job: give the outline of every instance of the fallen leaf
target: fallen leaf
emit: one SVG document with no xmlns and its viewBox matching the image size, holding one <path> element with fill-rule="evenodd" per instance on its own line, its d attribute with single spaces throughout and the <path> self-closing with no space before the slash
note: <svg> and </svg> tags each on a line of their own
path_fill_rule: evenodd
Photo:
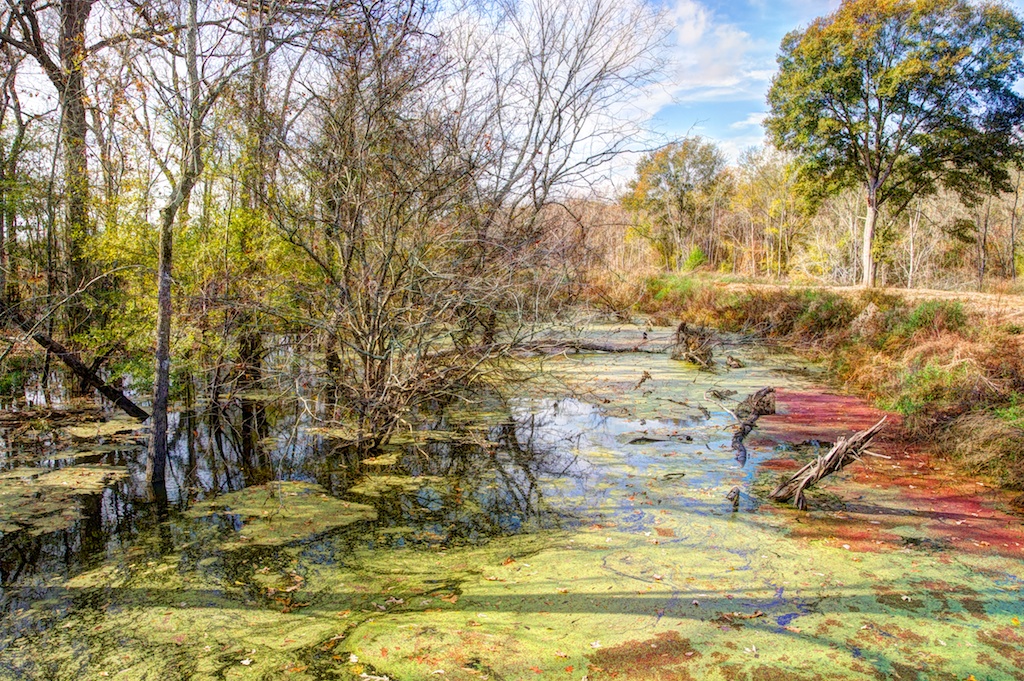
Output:
<svg viewBox="0 0 1024 681">
<path fill-rule="evenodd" d="M 240 662 L 243 666 L 247 666 L 251 665 L 252 661 L 252 660 L 247 658 L 240 661 Z"/>
</svg>

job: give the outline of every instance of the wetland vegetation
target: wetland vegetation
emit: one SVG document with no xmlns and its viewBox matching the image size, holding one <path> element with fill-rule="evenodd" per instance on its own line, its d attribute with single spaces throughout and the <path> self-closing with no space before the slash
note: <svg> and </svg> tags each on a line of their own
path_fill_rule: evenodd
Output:
<svg viewBox="0 0 1024 681">
<path fill-rule="evenodd" d="M 1024 494 L 1024 338 L 1018 285 L 1024 23 L 1005 5 L 961 0 L 851 0 L 785 38 L 768 98 L 768 145 L 730 158 L 716 142 L 695 135 L 655 144 L 646 104 L 672 74 L 673 23 L 689 20 L 647 0 L 201 2 L 93 0 L 27 1 L 0 10 L 0 679 L 328 679 L 375 681 L 550 679 L 684 681 L 1015 679 L 1024 674 Z M 885 416 L 885 428 L 861 458 L 807 490 L 805 511 L 769 500 L 779 482 Z"/>
</svg>

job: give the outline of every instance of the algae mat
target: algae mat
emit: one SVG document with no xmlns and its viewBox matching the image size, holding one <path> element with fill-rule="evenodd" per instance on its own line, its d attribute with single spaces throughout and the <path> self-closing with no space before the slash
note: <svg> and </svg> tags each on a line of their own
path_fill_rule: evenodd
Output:
<svg viewBox="0 0 1024 681">
<path fill-rule="evenodd" d="M 1023 537 L 1020 519 L 998 510 L 999 497 L 977 482 L 954 478 L 917 452 L 883 441 L 879 452 L 891 457 L 858 464 L 811 497 L 809 514 L 763 503 L 760 496 L 781 472 L 797 466 L 845 428 L 857 428 L 878 414 L 864 405 L 815 389 L 780 359 L 740 347 L 729 350 L 749 368 L 707 375 L 661 356 L 568 357 L 548 364 L 551 371 L 587 380 L 582 396 L 554 395 L 521 400 L 514 406 L 516 443 L 543 453 L 543 470 L 509 469 L 474 495 L 454 475 L 418 478 L 401 469 L 403 456 L 376 460 L 382 485 L 367 485 L 372 471 L 339 500 L 311 482 L 272 485 L 213 500 L 175 518 L 151 539 L 67 578 L 18 587 L 24 607 L 7 611 L 0 671 L 5 678 L 240 679 L 662 679 L 1015 679 L 1024 677 Z M 434 508 L 442 499 L 478 503 L 511 488 L 527 490 L 557 523 L 476 543 L 445 542 L 401 549 L 385 539 L 405 528 L 386 526 L 371 506 L 386 503 L 443 535 L 448 517 Z M 749 459 L 741 466 L 730 446 L 733 402 L 765 384 L 779 386 L 779 416 L 765 417 L 748 441 Z M 736 513 L 726 495 L 735 486 L 742 492 Z M 423 495 L 423 489 L 444 489 L 451 494 Z"/>
</svg>

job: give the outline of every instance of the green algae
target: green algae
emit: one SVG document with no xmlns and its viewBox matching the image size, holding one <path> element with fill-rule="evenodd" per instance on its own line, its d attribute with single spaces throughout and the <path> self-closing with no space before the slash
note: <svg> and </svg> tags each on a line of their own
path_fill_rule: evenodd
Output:
<svg viewBox="0 0 1024 681">
<path fill-rule="evenodd" d="M 95 465 L 76 465 L 52 470 L 25 467 L 4 471 L 0 476 L 0 532 L 9 533 L 24 530 L 34 536 L 51 533 L 70 527 L 82 517 L 79 508 L 79 497 L 97 494 L 128 474 L 126 468 Z"/>
<path fill-rule="evenodd" d="M 241 546 L 276 546 L 304 539 L 313 535 L 361 522 L 372 520 L 377 516 L 374 507 L 331 498 L 321 486 L 309 483 L 279 481 L 243 489 L 197 505 L 188 511 L 186 515 L 193 518 L 220 514 L 230 514 L 240 517 L 243 524 L 239 532 L 224 543 L 224 548 L 237 548 Z"/>
<path fill-rule="evenodd" d="M 349 489 L 349 493 L 367 497 L 379 497 L 397 492 L 413 492 L 429 486 L 433 486 L 443 483 L 443 479 L 435 476 L 417 476 L 419 477 L 396 475 L 374 474 L 364 477 Z"/>
<path fill-rule="evenodd" d="M 75 576 L 50 582 L 47 599 L 21 616 L 33 632 L 0 651 L 0 677 L 91 678 L 101 673 L 124 679 L 535 679 L 743 679 L 1016 678 L 1024 664 L 1021 631 L 1024 553 L 1011 545 L 993 553 L 962 551 L 955 543 L 936 551 L 928 518 L 910 510 L 896 493 L 839 477 L 821 492 L 832 500 L 808 514 L 760 506 L 756 490 L 772 472 L 758 473 L 757 464 L 774 455 L 770 444 L 752 445 L 751 463 L 740 467 L 730 451 L 732 400 L 713 400 L 709 389 L 735 389 L 737 400 L 765 385 L 806 387 L 805 379 L 756 360 L 752 349 L 729 349 L 750 367 L 708 376 L 656 355 L 568 357 L 546 363 L 567 375 L 588 377 L 585 389 L 519 402 L 515 437 L 548 453 L 526 468 L 480 477 L 476 491 L 452 475 L 410 474 L 392 451 L 356 467 L 341 499 L 312 483 L 269 483 L 199 503 L 177 520 L 174 549 L 122 555 Z M 441 537 L 453 518 L 435 504 L 461 503 L 458 513 L 479 514 L 485 501 L 510 489 L 496 484 L 501 474 L 530 489 L 565 526 L 468 543 L 446 541 L 400 546 L 386 539 L 435 529 Z M 852 521 L 838 511 L 857 504 L 864 523 L 879 522 L 885 533 L 852 544 L 842 538 Z M 734 513 L 726 495 L 736 485 L 744 491 L 740 512 Z M 404 509 L 391 525 L 377 524 L 396 506 Z M 428 516 L 425 526 L 409 524 L 420 515 Z"/>
<path fill-rule="evenodd" d="M 126 416 L 112 418 L 106 421 L 99 421 L 66 426 L 61 429 L 73 438 L 84 439 L 95 439 L 122 434 L 136 433 L 143 430 L 148 429 L 148 425 L 141 423 L 137 420 Z"/>
</svg>

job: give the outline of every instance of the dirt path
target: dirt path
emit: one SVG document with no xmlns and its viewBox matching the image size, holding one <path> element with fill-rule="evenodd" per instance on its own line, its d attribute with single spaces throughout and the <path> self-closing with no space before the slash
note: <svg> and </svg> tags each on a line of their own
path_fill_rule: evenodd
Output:
<svg viewBox="0 0 1024 681">
<path fill-rule="evenodd" d="M 962 302 L 969 310 L 986 315 L 999 323 L 1014 323 L 1024 320 L 1024 296 L 1006 293 L 985 293 L 969 291 L 954 291 L 927 289 L 878 288 L 878 292 L 899 296 L 913 303 L 931 300 L 942 300 Z M 730 283 L 722 285 L 729 290 L 736 291 L 811 290 L 825 290 L 851 298 L 858 298 L 864 290 L 860 287 L 846 286 L 787 285 L 764 283 Z"/>
</svg>

